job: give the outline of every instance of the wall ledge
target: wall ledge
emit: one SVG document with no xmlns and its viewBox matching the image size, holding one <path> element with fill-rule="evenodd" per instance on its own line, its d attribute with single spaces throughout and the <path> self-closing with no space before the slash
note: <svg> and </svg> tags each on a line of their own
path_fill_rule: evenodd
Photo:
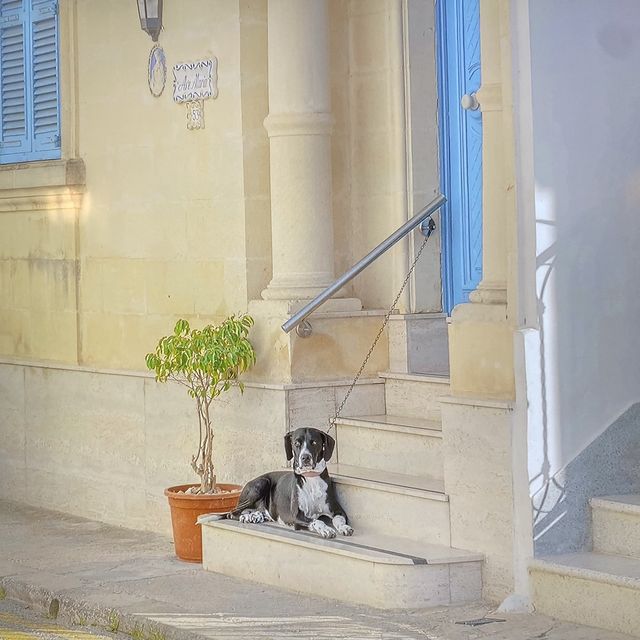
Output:
<svg viewBox="0 0 640 640">
<path fill-rule="evenodd" d="M 154 375 L 151 371 L 101 368 L 62 362 L 42 360 L 31 360 L 15 358 L 8 356 L 0 356 L 0 366 L 28 367 L 55 370 L 128 377 L 154 379 Z M 254 388 L 274 390 L 286 390 L 322 388 L 329 387 L 341 387 L 351 385 L 352 379 L 336 379 L 328 380 L 293 383 L 266 383 L 251 381 L 244 381 L 244 386 L 248 388 Z M 383 384 L 383 379 L 377 378 L 363 378 L 356 382 L 358 386 L 362 385 Z"/>
<path fill-rule="evenodd" d="M 19 163 L 0 166 L 0 213 L 57 209 L 76 209 L 80 207 L 85 187 L 86 175 L 84 162 L 81 158 L 38 162 Z"/>
<path fill-rule="evenodd" d="M 507 411 L 513 411 L 515 407 L 515 401 L 497 399 L 485 397 L 451 396 L 443 396 L 439 398 L 441 403 L 452 405 L 463 405 L 481 408 L 497 409 Z"/>
</svg>

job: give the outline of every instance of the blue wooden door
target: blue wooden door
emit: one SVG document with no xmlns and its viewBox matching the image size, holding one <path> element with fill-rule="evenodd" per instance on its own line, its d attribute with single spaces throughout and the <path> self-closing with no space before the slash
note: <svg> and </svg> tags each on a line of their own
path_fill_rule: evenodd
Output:
<svg viewBox="0 0 640 640">
<path fill-rule="evenodd" d="M 441 187 L 448 200 L 442 216 L 442 239 L 443 307 L 449 313 L 455 305 L 468 300 L 469 293 L 475 289 L 482 277 L 482 122 L 480 109 L 463 109 L 460 102 L 463 96 L 473 96 L 480 87 L 480 29 L 479 0 L 437 0 L 439 120 Z"/>
</svg>

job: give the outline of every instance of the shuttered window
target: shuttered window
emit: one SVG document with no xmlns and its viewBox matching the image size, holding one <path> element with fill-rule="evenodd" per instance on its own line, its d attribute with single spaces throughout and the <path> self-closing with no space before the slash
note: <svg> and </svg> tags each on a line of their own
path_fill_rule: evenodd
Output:
<svg viewBox="0 0 640 640">
<path fill-rule="evenodd" d="M 56 0 L 0 0 L 0 163 L 8 163 L 60 158 L 59 46 L 58 7 Z"/>
</svg>

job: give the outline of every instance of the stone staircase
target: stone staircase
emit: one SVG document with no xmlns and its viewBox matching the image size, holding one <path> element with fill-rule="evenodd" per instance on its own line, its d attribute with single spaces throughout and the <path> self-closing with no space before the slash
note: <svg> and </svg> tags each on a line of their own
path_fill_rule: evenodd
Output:
<svg viewBox="0 0 640 640">
<path fill-rule="evenodd" d="M 530 573 L 534 604 L 538 611 L 557 618 L 636 636 L 640 635 L 640 495 L 591 498 L 593 545 L 593 551 L 548 557 L 534 561 L 530 567 Z"/>
<path fill-rule="evenodd" d="M 203 565 L 205 569 L 297 591 L 383 608 L 414 608 L 468 602 L 480 599 L 482 587 L 482 555 L 450 547 L 449 499 L 444 492 L 442 430 L 438 400 L 450 390 L 447 376 L 387 372 L 379 375 L 384 379 L 386 413 L 382 415 L 354 416 L 339 419 L 336 426 L 337 450 L 330 471 L 340 499 L 356 532 L 353 537 L 327 540 L 306 532 L 297 532 L 274 525 L 248 525 L 227 521 L 212 522 L 203 526 Z"/>
</svg>

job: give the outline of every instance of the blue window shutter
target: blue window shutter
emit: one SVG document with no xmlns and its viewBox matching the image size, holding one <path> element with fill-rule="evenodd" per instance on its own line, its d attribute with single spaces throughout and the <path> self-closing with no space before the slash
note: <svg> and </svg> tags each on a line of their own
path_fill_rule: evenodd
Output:
<svg viewBox="0 0 640 640">
<path fill-rule="evenodd" d="M 27 8 L 25 4 L 28 0 L 0 0 L 0 161 L 11 161 L 13 157 L 30 151 L 27 86 L 28 76 L 28 39 Z"/>
<path fill-rule="evenodd" d="M 31 56 L 32 78 L 30 92 L 32 103 L 32 143 L 33 159 L 53 157 L 51 151 L 60 150 L 60 121 L 58 33 L 57 0 L 30 0 L 32 4 L 31 9 Z"/>
</svg>

